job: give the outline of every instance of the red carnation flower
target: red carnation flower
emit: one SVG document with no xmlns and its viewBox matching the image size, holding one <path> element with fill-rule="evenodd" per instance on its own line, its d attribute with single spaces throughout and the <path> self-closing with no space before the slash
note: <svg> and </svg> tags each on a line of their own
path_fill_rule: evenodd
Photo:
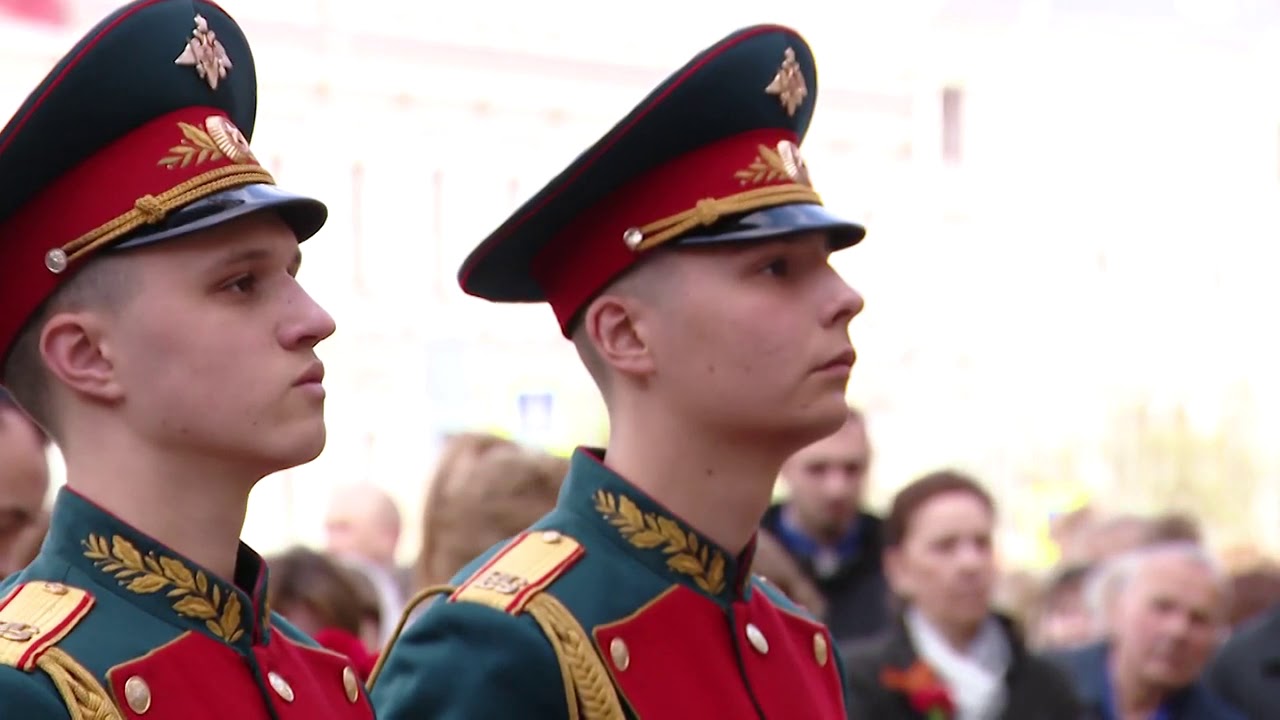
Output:
<svg viewBox="0 0 1280 720">
<path fill-rule="evenodd" d="M 923 661 L 917 660 L 913 665 L 903 670 L 892 668 L 885 668 L 881 675 L 881 682 L 888 688 L 899 691 L 906 695 L 909 703 L 913 709 L 925 715 L 928 720 L 949 720 L 953 715 L 955 708 L 945 685 Z"/>
</svg>

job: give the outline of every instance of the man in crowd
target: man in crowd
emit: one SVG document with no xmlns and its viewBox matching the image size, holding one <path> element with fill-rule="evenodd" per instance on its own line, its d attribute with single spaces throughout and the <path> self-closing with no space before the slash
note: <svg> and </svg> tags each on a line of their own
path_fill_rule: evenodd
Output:
<svg viewBox="0 0 1280 720">
<path fill-rule="evenodd" d="M 1108 607 L 1108 640 L 1054 656 L 1074 680 L 1081 702 L 1103 720 L 1243 720 L 1243 716 L 1208 689 L 1200 677 L 1223 635 L 1228 607 L 1227 586 L 1213 559 L 1197 544 L 1184 542 L 1144 546 L 1111 560 L 1112 600 Z"/>
<path fill-rule="evenodd" d="M 1057 569 L 1045 582 L 1040 592 L 1039 609 L 1035 614 L 1028 640 L 1032 647 L 1040 651 L 1074 649 L 1097 642 L 1100 638 L 1101 624 L 1090 606 L 1086 593 L 1091 567 L 1084 565 L 1068 565 Z"/>
<path fill-rule="evenodd" d="M 789 493 L 784 503 L 770 508 L 761 526 L 776 537 L 817 586 L 827 602 L 826 621 L 837 641 L 843 643 L 876 634 L 889 625 L 888 592 L 881 565 L 880 519 L 862 509 L 871 454 L 863 413 L 850 407 L 846 421 L 839 431 L 800 450 L 783 465 L 781 476 Z"/>
<path fill-rule="evenodd" d="M 381 619 L 377 642 L 379 647 L 388 640 L 407 599 L 406 594 L 408 585 L 407 572 L 396 565 L 395 555 L 401 532 L 401 516 L 395 501 L 386 491 L 372 484 L 359 484 L 339 488 L 333 495 L 325 517 L 325 548 L 328 553 L 352 566 L 367 577 L 378 598 Z"/>
</svg>

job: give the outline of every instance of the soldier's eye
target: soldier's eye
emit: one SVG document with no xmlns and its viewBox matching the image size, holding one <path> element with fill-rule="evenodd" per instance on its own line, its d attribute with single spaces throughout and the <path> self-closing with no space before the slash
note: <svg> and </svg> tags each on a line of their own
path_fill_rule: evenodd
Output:
<svg viewBox="0 0 1280 720">
<path fill-rule="evenodd" d="M 253 274 L 247 273 L 234 278 L 224 285 L 224 289 L 236 293 L 243 294 L 247 294 L 251 292 L 255 289 L 257 280 Z"/>
<path fill-rule="evenodd" d="M 790 270 L 790 264 L 788 260 L 783 258 L 779 258 L 766 265 L 764 269 L 764 273 L 777 277 L 784 277 L 788 275 Z"/>
</svg>

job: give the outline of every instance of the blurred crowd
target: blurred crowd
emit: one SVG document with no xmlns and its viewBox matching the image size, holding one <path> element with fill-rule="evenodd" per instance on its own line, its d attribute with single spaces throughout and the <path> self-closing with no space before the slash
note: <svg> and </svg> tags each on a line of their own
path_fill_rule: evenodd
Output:
<svg viewBox="0 0 1280 720">
<path fill-rule="evenodd" d="M 1280 697 L 1266 685 L 1280 677 L 1280 567 L 1261 554 L 1219 557 L 1207 546 L 1195 517 L 1177 514 L 1146 518 L 1087 507 L 1059 519 L 1052 530 L 1061 554 L 1057 566 L 1044 573 L 1001 567 L 995 540 L 1001 505 L 978 478 L 945 468 L 911 481 L 898 491 L 882 516 L 868 510 L 864 501 L 873 454 L 866 418 L 853 408 L 843 429 L 792 456 L 781 472 L 779 500 L 762 519 L 753 569 L 829 625 L 838 643 L 848 681 L 850 718 L 926 718 L 939 707 L 955 718 L 1280 719 Z M 446 582 L 473 557 L 527 527 L 554 505 L 569 461 L 492 435 L 466 432 L 449 438 L 428 484 L 425 505 L 412 519 L 421 523 L 422 542 L 410 566 L 396 564 L 402 529 L 402 511 L 383 489 L 366 485 L 341 488 L 333 495 L 325 521 L 325 548 L 294 547 L 270 558 L 270 605 L 323 645 L 348 657 L 366 679 L 418 591 Z M 15 572 L 35 557 L 44 533 L 50 477 L 45 458 L 49 440 L 14 405 L 0 398 L 0 575 Z"/>
</svg>

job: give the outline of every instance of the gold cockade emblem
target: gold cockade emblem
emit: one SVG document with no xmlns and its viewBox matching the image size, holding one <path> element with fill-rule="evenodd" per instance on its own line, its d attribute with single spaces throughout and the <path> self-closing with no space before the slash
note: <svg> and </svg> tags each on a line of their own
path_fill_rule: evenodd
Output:
<svg viewBox="0 0 1280 720">
<path fill-rule="evenodd" d="M 229 119 L 219 116 L 212 116 L 206 119 L 205 125 L 210 137 L 221 152 L 232 162 L 238 164 L 256 163 L 257 162 L 244 135 Z"/>
<path fill-rule="evenodd" d="M 784 54 L 784 59 L 775 76 L 766 88 L 767 93 L 778 96 L 780 102 L 789 116 L 794 116 L 796 111 L 802 104 L 808 93 L 807 85 L 793 49 L 787 48 Z"/>
<path fill-rule="evenodd" d="M 207 20 L 198 13 L 195 17 L 196 27 L 181 54 L 174 62 L 178 65 L 194 67 L 198 75 L 207 82 L 212 90 L 216 90 L 220 81 L 226 77 L 229 70 L 233 67 L 224 47 L 217 38 L 215 33 L 209 29 Z"/>
</svg>

